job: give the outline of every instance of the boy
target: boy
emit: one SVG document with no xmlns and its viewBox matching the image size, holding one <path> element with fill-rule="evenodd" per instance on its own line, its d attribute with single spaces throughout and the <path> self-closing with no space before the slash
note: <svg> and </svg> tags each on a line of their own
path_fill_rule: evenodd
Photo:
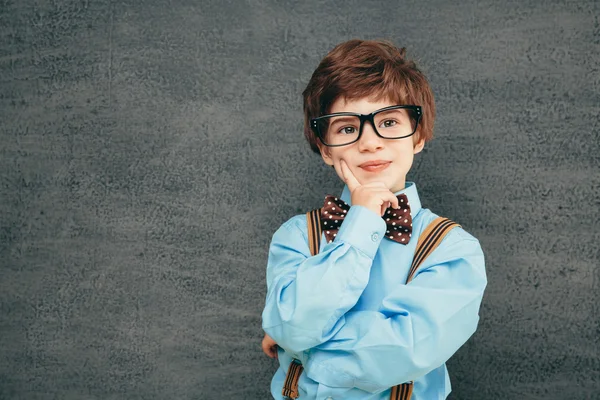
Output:
<svg viewBox="0 0 600 400">
<path fill-rule="evenodd" d="M 435 109 L 433 95 L 426 79 L 413 62 L 405 58 L 405 51 L 386 41 L 351 40 L 337 46 L 320 62 L 304 92 L 305 135 L 313 150 L 333 168 L 346 185 L 339 197 L 328 196 L 318 214 L 298 215 L 285 222 L 273 235 L 267 264 L 267 293 L 262 325 L 266 333 L 263 343 L 265 353 L 278 359 L 280 366 L 272 380 L 271 393 L 275 399 L 405 399 L 420 400 L 445 399 L 452 389 L 445 363 L 476 330 L 480 305 L 487 282 L 482 251 L 478 240 L 456 224 L 450 226 L 436 248 L 423 256 L 420 238 L 433 233 L 430 223 L 443 220 L 421 205 L 415 182 L 405 182 L 415 156 L 433 136 Z M 323 239 L 318 245 L 319 231 L 314 231 L 315 224 L 322 230 Z M 309 215 L 319 216 L 313 224 Z"/>
</svg>

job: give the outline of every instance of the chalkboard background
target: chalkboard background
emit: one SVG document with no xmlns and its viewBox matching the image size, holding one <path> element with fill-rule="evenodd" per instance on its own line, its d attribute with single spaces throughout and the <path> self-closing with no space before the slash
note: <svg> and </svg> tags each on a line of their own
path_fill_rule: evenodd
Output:
<svg viewBox="0 0 600 400">
<path fill-rule="evenodd" d="M 266 399 L 276 363 L 262 354 L 260 316 L 264 303 L 266 254 L 272 233 L 289 217 L 318 206 L 326 193 L 339 193 L 343 184 L 303 140 L 301 93 L 321 58 L 337 43 L 353 38 L 384 38 L 406 48 L 430 78 L 438 106 L 435 138 L 417 158 L 408 179 L 418 183 L 424 206 L 459 222 L 483 243 L 489 280 L 478 331 L 448 363 L 454 390 L 450 399 L 600 399 L 599 321 L 600 195 L 600 3 L 596 1 L 303 1 L 168 1 L 0 0 L 0 399 Z"/>
</svg>

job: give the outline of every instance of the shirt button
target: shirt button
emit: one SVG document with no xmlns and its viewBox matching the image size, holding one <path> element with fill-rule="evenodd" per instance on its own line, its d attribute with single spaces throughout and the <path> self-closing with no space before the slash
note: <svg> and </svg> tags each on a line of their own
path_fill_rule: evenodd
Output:
<svg viewBox="0 0 600 400">
<path fill-rule="evenodd" d="M 379 239 L 379 234 L 377 233 L 373 233 L 371 236 L 372 241 L 375 242 Z"/>
</svg>

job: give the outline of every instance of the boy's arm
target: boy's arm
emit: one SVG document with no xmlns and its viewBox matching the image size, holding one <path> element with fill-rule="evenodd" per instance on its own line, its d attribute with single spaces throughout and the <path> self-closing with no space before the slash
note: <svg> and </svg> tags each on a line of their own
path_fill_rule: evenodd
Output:
<svg viewBox="0 0 600 400">
<path fill-rule="evenodd" d="M 479 242 L 460 228 L 455 228 L 451 233 L 420 267 L 420 271 L 408 285 L 399 285 L 396 291 L 385 298 L 379 311 L 351 311 L 345 314 L 345 323 L 324 343 L 311 350 L 304 366 L 308 377 L 326 385 L 336 387 L 356 387 L 369 392 L 379 392 L 395 385 L 413 380 L 442 365 L 460 348 L 475 331 L 479 319 L 478 312 L 487 280 L 484 265 L 484 257 Z"/>
<path fill-rule="evenodd" d="M 263 330 L 269 335 L 283 348 L 297 353 L 321 344 L 331 338 L 344 323 L 344 314 L 355 305 L 368 282 L 372 262 L 384 234 L 386 226 L 382 218 L 371 210 L 361 206 L 352 206 L 348 212 L 334 241 L 324 246 L 319 254 L 311 256 L 307 241 L 304 216 L 293 218 L 280 227 L 274 235 L 270 247 L 267 269 L 267 291 L 266 302 L 262 317 Z"/>
</svg>

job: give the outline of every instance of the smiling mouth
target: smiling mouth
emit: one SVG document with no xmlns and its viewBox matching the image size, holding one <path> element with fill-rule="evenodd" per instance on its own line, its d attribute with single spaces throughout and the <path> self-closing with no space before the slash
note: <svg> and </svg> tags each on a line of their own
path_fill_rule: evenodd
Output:
<svg viewBox="0 0 600 400">
<path fill-rule="evenodd" d="M 378 172 L 383 170 L 387 168 L 391 163 L 392 162 L 387 161 L 383 162 L 371 163 L 366 163 L 358 167 L 368 172 Z"/>
</svg>

